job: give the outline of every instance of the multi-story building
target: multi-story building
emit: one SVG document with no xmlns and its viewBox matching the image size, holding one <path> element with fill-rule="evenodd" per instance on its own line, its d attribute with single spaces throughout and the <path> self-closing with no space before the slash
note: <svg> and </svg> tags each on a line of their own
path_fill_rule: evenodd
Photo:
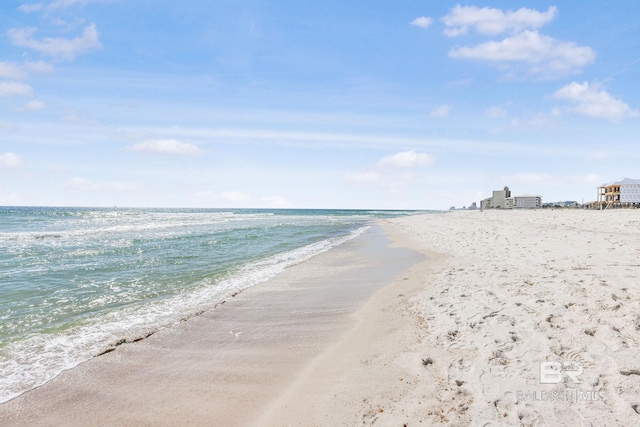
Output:
<svg viewBox="0 0 640 427">
<path fill-rule="evenodd" d="M 493 191 L 493 196 L 489 198 L 485 199 L 481 201 L 481 209 L 493 209 L 506 208 L 506 202 L 507 198 L 511 197 L 511 193 L 508 187 L 506 185 L 503 190 L 497 190 Z"/>
<path fill-rule="evenodd" d="M 493 191 L 493 196 L 481 201 L 481 209 L 522 209 L 541 208 L 542 204 L 542 197 L 539 195 L 528 195 L 528 194 L 516 196 L 511 196 L 510 188 L 505 186 L 503 190 L 499 190 Z"/>
<path fill-rule="evenodd" d="M 636 206 L 640 205 L 640 179 L 623 178 L 623 179 L 607 184 L 598 187 L 598 195 L 597 202 L 599 206 L 603 207 L 632 206 Z"/>
<path fill-rule="evenodd" d="M 506 208 L 511 209 L 534 209 L 541 208 L 542 204 L 542 197 L 539 195 L 522 195 L 506 198 Z"/>
</svg>

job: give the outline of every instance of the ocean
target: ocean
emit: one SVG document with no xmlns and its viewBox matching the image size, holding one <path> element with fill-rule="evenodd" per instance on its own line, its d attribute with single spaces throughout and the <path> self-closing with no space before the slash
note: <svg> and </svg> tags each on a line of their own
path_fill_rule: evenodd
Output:
<svg viewBox="0 0 640 427">
<path fill-rule="evenodd" d="M 127 342 L 133 342 L 210 309 L 244 289 L 268 280 L 286 268 L 339 245 L 361 234 L 373 219 L 417 213 L 409 211 L 169 209 L 10 207 L 0 207 L 0 404 L 52 379 L 61 372 Z"/>
</svg>

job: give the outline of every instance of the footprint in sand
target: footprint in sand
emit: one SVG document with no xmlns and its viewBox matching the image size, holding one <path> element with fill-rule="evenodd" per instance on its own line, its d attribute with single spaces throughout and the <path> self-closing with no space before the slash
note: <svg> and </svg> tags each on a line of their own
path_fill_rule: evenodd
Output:
<svg viewBox="0 0 640 427">
<path fill-rule="evenodd" d="M 555 314 L 551 314 L 545 319 L 551 328 L 556 329 L 560 329 L 562 330 L 566 328 L 563 318 L 559 315 Z"/>
<path fill-rule="evenodd" d="M 531 405 L 519 401 L 513 392 L 506 392 L 503 396 L 494 402 L 494 404 L 498 418 L 502 422 L 506 422 L 505 426 L 514 424 L 522 426 L 531 426 L 538 425 L 541 421 L 539 412 Z"/>
<path fill-rule="evenodd" d="M 556 353 L 562 360 L 567 361 L 571 361 L 578 362 L 585 368 L 591 368 L 595 367 L 595 363 L 584 356 L 584 351 L 578 350 L 565 350 Z"/>
<path fill-rule="evenodd" d="M 385 411 L 382 409 L 375 409 L 371 408 L 363 414 L 362 418 L 364 427 L 365 426 L 370 426 L 374 424 L 377 420 L 379 415 Z"/>
</svg>

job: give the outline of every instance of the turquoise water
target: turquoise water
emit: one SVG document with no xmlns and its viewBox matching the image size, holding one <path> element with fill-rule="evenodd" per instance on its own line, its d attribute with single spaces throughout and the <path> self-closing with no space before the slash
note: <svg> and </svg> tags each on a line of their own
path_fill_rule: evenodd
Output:
<svg viewBox="0 0 640 427">
<path fill-rule="evenodd" d="M 0 207 L 0 402 L 4 402 L 51 379 L 61 372 L 110 349 L 119 343 L 136 340 L 214 306 L 236 292 L 267 280 L 287 267 L 330 249 L 360 234 L 374 218 L 403 215 L 411 212 L 386 211 L 290 210 L 122 209 Z"/>
</svg>

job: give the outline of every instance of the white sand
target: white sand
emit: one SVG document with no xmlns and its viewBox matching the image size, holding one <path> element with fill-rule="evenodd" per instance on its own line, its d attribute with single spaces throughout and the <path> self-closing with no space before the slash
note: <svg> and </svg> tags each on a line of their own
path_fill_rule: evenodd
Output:
<svg viewBox="0 0 640 427">
<path fill-rule="evenodd" d="M 308 371 L 308 376 L 290 389 L 265 418 L 272 425 L 417 425 L 640 426 L 640 212 L 632 210 L 600 211 L 517 211 L 459 212 L 394 219 L 386 224 L 398 239 L 407 236 L 411 240 L 400 244 L 441 254 L 434 265 L 427 260 L 406 274 L 406 281 L 397 281 L 378 292 L 360 314 L 360 323 L 346 335 L 343 341 L 316 359 Z M 540 362 L 565 363 L 565 372 L 546 379 L 562 378 L 560 383 L 540 384 Z M 421 360 L 431 357 L 433 364 L 422 367 Z M 573 368 L 578 384 L 569 377 Z"/>
<path fill-rule="evenodd" d="M 419 311 L 429 326 L 431 344 L 448 351 L 447 366 L 441 366 L 443 378 L 451 388 L 460 380 L 463 393 L 474 400 L 466 414 L 477 424 L 486 421 L 510 425 L 640 425 L 640 253 L 640 210 L 618 210 L 614 211 L 548 211 L 474 212 L 397 220 L 397 224 L 425 247 L 457 257 L 456 265 L 443 270 L 420 298 Z M 540 384 L 540 361 L 579 362 L 584 370 L 575 381 L 563 374 L 561 384 Z"/>
</svg>

